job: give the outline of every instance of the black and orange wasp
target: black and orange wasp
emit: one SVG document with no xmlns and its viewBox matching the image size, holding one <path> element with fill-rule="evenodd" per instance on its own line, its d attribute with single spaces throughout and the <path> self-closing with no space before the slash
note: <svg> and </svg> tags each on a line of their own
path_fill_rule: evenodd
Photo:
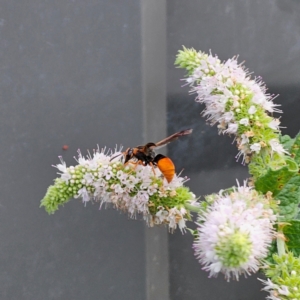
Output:
<svg viewBox="0 0 300 300">
<path fill-rule="evenodd" d="M 148 165 L 152 167 L 155 174 L 153 166 L 157 166 L 158 168 L 169 183 L 171 182 L 175 174 L 175 166 L 172 160 L 168 157 L 161 154 L 156 154 L 154 150 L 156 150 L 160 148 L 177 139 L 182 136 L 188 135 L 192 133 L 192 129 L 187 129 L 173 134 L 170 136 L 156 143 L 150 142 L 144 145 L 137 146 L 132 148 L 127 148 L 126 151 L 122 152 L 124 156 L 124 164 L 131 162 L 137 165 L 144 165 L 144 166 Z"/>
</svg>

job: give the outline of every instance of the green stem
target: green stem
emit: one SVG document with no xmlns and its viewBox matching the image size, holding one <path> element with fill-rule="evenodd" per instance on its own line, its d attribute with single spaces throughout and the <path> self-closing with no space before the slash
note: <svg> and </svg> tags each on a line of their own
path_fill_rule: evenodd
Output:
<svg viewBox="0 0 300 300">
<path fill-rule="evenodd" d="M 190 202 L 185 202 L 184 204 L 185 208 L 191 212 L 199 213 L 201 210 L 202 209 L 198 206 L 195 206 L 189 203 Z"/>
<path fill-rule="evenodd" d="M 286 254 L 285 248 L 285 244 L 283 231 L 282 228 L 279 228 L 277 240 L 277 245 L 278 255 L 281 256 Z"/>
</svg>

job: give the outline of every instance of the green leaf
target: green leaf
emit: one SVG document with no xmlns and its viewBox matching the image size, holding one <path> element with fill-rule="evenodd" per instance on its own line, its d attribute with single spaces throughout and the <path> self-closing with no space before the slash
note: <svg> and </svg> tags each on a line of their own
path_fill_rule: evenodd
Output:
<svg viewBox="0 0 300 300">
<path fill-rule="evenodd" d="M 298 164 L 299 166 L 300 162 L 300 133 L 298 133 L 294 140 L 294 142 L 289 151 L 290 151 L 291 155 Z"/>
<path fill-rule="evenodd" d="M 293 220 L 289 221 L 289 223 L 290 225 L 285 226 L 283 229 L 283 233 L 284 233 L 287 240 L 286 244 L 289 250 L 289 251 L 293 252 L 296 256 L 300 256 L 300 220 Z"/>
<path fill-rule="evenodd" d="M 269 167 L 265 173 L 256 179 L 255 184 L 255 189 L 265 194 L 269 191 L 272 192 L 274 198 L 280 201 L 279 205 L 279 209 L 280 221 L 289 220 L 295 218 L 299 211 L 298 206 L 300 202 L 300 174 L 298 173 L 299 167 L 296 161 L 292 158 L 285 156 L 285 165 L 278 168 L 272 168 L 269 163 Z M 286 145 L 290 144 L 290 147 L 293 147 L 294 143 L 290 143 L 292 139 L 286 136 L 282 139 L 285 141 Z"/>
<path fill-rule="evenodd" d="M 266 194 L 269 190 L 270 191 L 274 194 L 272 195 L 275 196 L 282 190 L 284 186 L 293 176 L 294 175 L 298 173 L 298 167 L 297 163 L 293 160 L 289 158 L 286 158 L 286 165 L 275 170 L 271 168 L 268 168 L 267 172 L 256 180 L 255 185 L 256 190 Z"/>
<path fill-rule="evenodd" d="M 282 136 L 280 136 L 280 142 L 283 146 L 285 150 L 286 149 L 290 154 L 291 150 L 291 149 L 295 141 L 295 138 L 292 139 L 290 136 L 286 135 Z"/>
<path fill-rule="evenodd" d="M 298 213 L 298 206 L 300 202 L 300 177 L 298 173 L 290 179 L 284 186 L 281 191 L 277 194 L 275 198 L 279 200 L 280 200 L 279 209 L 279 215 L 283 217 L 283 220 L 288 220 L 294 218 Z"/>
<path fill-rule="evenodd" d="M 253 154 L 249 166 L 249 172 L 253 177 L 254 181 L 256 181 L 258 177 L 265 176 L 269 169 L 273 170 L 278 170 L 288 164 L 289 169 L 292 163 L 293 164 L 292 169 L 298 170 L 297 169 L 298 167 L 294 160 L 290 158 L 291 157 L 285 155 L 281 155 L 277 153 L 271 153 L 268 149 L 264 148 L 258 153 Z M 289 160 L 293 160 L 290 164 Z"/>
</svg>

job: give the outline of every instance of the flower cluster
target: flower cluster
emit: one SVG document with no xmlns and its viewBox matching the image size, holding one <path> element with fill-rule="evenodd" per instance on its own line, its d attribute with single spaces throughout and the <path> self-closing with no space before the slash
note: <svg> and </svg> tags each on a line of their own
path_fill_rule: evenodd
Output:
<svg viewBox="0 0 300 300">
<path fill-rule="evenodd" d="M 272 199 L 259 194 L 245 184 L 232 189 L 231 193 L 221 192 L 207 197 L 206 207 L 200 212 L 198 220 L 198 236 L 194 242 L 195 255 L 204 266 L 203 269 L 210 272 L 210 276 L 215 276 L 220 272 L 224 273 L 228 280 L 232 277 L 238 280 L 241 274 L 249 275 L 251 273 L 258 271 L 262 259 L 266 257 L 268 253 L 268 248 L 271 243 L 274 233 L 272 226 L 276 218 L 271 208 Z"/>
<path fill-rule="evenodd" d="M 175 64 L 188 70 L 188 77 L 185 79 L 188 84 L 192 86 L 191 93 L 197 93 L 196 101 L 205 104 L 205 108 L 203 114 L 211 125 L 218 124 L 218 128 L 220 133 L 232 134 L 236 136 L 236 140 L 239 151 L 237 159 L 242 155 L 245 162 L 248 163 L 252 154 L 260 152 L 263 148 L 267 149 L 271 153 L 277 153 L 282 154 L 287 152 L 279 142 L 279 135 L 280 131 L 279 127 L 280 121 L 270 116 L 269 113 L 277 112 L 281 112 L 273 102 L 273 96 L 266 93 L 266 88 L 260 77 L 250 80 L 250 74 L 242 65 L 238 63 L 236 58 L 230 59 L 223 63 L 215 56 L 190 49 L 185 49 L 179 52 Z"/>
<path fill-rule="evenodd" d="M 149 166 L 138 165 L 132 162 L 125 166 L 122 161 L 123 156 L 121 152 L 116 151 L 107 153 L 103 150 L 97 150 L 92 154 L 84 158 L 80 152 L 77 160 L 78 164 L 74 166 L 67 167 L 65 162 L 61 158 L 61 163 L 55 166 L 60 172 L 60 178 L 57 178 L 54 185 L 49 187 L 47 192 L 41 203 L 50 214 L 57 210 L 59 205 L 69 201 L 70 198 L 81 198 L 85 204 L 91 200 L 100 202 L 100 206 L 104 204 L 111 204 L 116 208 L 126 212 L 133 218 L 140 214 L 147 222 L 151 227 L 155 224 L 168 224 L 170 230 L 174 230 L 178 226 L 183 232 L 186 226 L 185 223 L 186 219 L 190 218 L 189 213 L 185 208 L 185 202 L 195 200 L 195 195 L 182 185 L 187 179 L 175 175 L 172 181 L 169 183 L 163 178 L 161 173 L 158 168 L 153 168 Z"/>
<path fill-rule="evenodd" d="M 184 47 L 178 54 L 174 64 L 187 70 L 186 82 L 191 88 L 191 93 L 197 93 L 196 101 L 205 104 L 203 114 L 211 125 L 217 124 L 219 133 L 233 135 L 239 150 L 237 158 L 243 157 L 243 162 L 249 163 L 249 172 L 252 176 L 248 184 L 254 188 L 243 186 L 222 191 L 218 194 L 206 196 L 206 201 L 199 203 L 198 229 L 193 232 L 196 237 L 194 244 L 195 254 L 205 270 L 210 272 L 210 276 L 215 276 L 220 272 L 224 273 L 228 280 L 232 277 L 238 279 L 241 274 L 249 275 L 261 268 L 268 280 L 261 280 L 265 286 L 263 290 L 269 292 L 267 299 L 274 300 L 300 300 L 300 262 L 299 251 L 300 247 L 299 234 L 300 227 L 299 216 L 299 199 L 300 133 L 294 138 L 280 135 L 280 120 L 273 117 L 273 113 L 282 113 L 273 102 L 274 97 L 270 95 L 260 77 L 252 79 L 249 72 L 234 58 L 222 62 L 215 56 Z M 277 242 L 272 241 L 276 236 Z"/>
<path fill-rule="evenodd" d="M 300 299 L 300 279 L 299 275 L 300 271 L 300 257 L 296 258 L 292 253 L 288 253 L 281 256 L 273 255 L 273 258 L 276 264 L 273 264 L 266 266 L 266 275 L 272 279 L 263 280 L 259 279 L 265 286 L 263 289 L 271 294 L 266 299 L 275 300 L 293 300 Z"/>
</svg>

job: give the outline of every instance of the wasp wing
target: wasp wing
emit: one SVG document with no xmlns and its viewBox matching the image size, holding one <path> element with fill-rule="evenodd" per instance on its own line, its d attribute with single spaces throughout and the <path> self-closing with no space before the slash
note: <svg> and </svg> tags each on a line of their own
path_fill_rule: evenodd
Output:
<svg viewBox="0 0 300 300">
<path fill-rule="evenodd" d="M 175 133 L 172 135 L 156 143 L 155 144 L 155 149 L 159 149 L 160 148 L 177 139 L 182 136 L 188 135 L 192 133 L 193 129 L 186 129 L 188 130 L 183 130 L 179 132 Z"/>
</svg>

